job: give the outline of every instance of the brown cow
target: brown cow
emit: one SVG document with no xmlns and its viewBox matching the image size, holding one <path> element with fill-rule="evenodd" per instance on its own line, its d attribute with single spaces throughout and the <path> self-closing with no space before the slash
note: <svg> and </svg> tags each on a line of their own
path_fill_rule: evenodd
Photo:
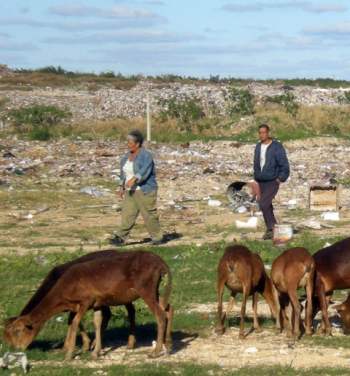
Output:
<svg viewBox="0 0 350 376">
<path fill-rule="evenodd" d="M 246 309 L 246 303 L 249 295 L 253 295 L 253 308 L 254 322 L 253 326 L 256 331 L 260 331 L 261 329 L 258 322 L 257 311 L 258 293 L 262 294 L 266 300 L 274 317 L 277 315 L 277 295 L 270 279 L 266 273 L 261 257 L 257 254 L 251 252 L 247 247 L 240 245 L 232 245 L 227 247 L 224 254 L 219 263 L 218 268 L 217 290 L 218 298 L 218 324 L 216 330 L 218 334 L 223 334 L 225 329 L 224 324 L 226 316 L 222 309 L 223 301 L 223 292 L 225 286 L 231 291 L 231 305 L 234 301 L 234 298 L 237 293 L 243 293 L 243 298 L 240 317 L 240 326 L 239 339 L 245 338 L 244 329 L 244 320 Z"/>
<path fill-rule="evenodd" d="M 169 349 L 171 345 L 172 308 L 169 303 L 169 298 L 171 290 L 171 274 L 169 268 L 159 256 L 149 252 L 139 251 L 117 253 L 115 256 L 96 259 L 73 265 L 65 272 L 37 305 L 29 313 L 8 320 L 5 326 L 4 337 L 7 343 L 18 348 L 25 349 L 33 340 L 47 320 L 54 315 L 63 311 L 70 311 L 75 313 L 66 341 L 67 346 L 66 359 L 71 359 L 75 346 L 77 330 L 82 317 L 88 309 L 99 309 L 104 306 L 119 305 L 126 305 L 141 297 L 156 316 L 158 327 L 158 334 L 156 347 L 152 356 L 160 356 L 165 338 L 165 345 Z M 97 356 L 101 348 L 101 320 L 94 320 L 96 335 L 96 344 L 93 355 Z M 161 281 L 165 279 L 164 294 L 160 297 L 159 288 Z"/>
<path fill-rule="evenodd" d="M 301 287 L 305 287 L 307 296 L 306 315 L 306 334 L 312 335 L 312 303 L 313 285 L 315 269 L 315 263 L 313 258 L 305 248 L 298 247 L 287 250 L 275 259 L 272 265 L 271 276 L 273 282 L 278 292 L 279 296 L 280 311 L 278 321 L 278 325 L 282 331 L 286 322 L 288 322 L 287 315 L 287 306 L 291 301 L 292 309 L 292 316 L 289 328 L 288 335 L 300 338 L 300 321 L 301 309 L 297 293 L 297 289 Z"/>
<path fill-rule="evenodd" d="M 20 313 L 20 316 L 30 313 L 35 307 L 51 289 L 62 275 L 66 271 L 73 265 L 83 262 L 103 257 L 115 256 L 117 251 L 115 250 L 104 250 L 100 251 L 92 252 L 75 259 L 63 264 L 57 266 L 52 269 L 43 281 L 35 293 L 27 303 Z M 132 303 L 125 305 L 128 313 L 128 317 L 130 325 L 130 331 L 127 348 L 129 349 L 133 349 L 136 343 L 135 338 L 135 310 Z M 94 316 L 94 320 L 101 320 L 101 314 L 102 316 L 101 332 L 103 332 L 107 326 L 111 316 L 111 312 L 108 306 L 100 308 L 102 310 L 96 310 Z M 79 328 L 83 343 L 83 351 L 88 351 L 90 348 L 90 339 L 81 322 Z M 69 333 L 71 324 L 75 314 L 70 312 L 68 320 L 69 327 L 67 332 Z M 63 349 L 67 350 L 68 333 L 66 339 Z"/>
<path fill-rule="evenodd" d="M 328 308 L 329 302 L 334 290 L 346 289 L 350 288 L 350 238 L 346 238 L 320 250 L 313 255 L 316 266 L 315 291 L 316 298 L 314 301 L 314 310 L 313 315 L 314 317 L 321 307 L 322 313 L 322 330 L 327 334 L 331 334 L 331 326 L 328 314 Z"/>
<path fill-rule="evenodd" d="M 350 294 L 349 294 L 346 300 L 342 303 L 338 305 L 334 306 L 340 316 L 341 317 L 344 334 L 350 334 Z"/>
</svg>

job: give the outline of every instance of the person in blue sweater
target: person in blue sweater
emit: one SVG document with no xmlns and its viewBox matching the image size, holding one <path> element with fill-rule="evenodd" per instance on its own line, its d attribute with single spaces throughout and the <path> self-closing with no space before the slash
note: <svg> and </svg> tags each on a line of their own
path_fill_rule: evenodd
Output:
<svg viewBox="0 0 350 376">
<path fill-rule="evenodd" d="M 288 178 L 290 173 L 290 168 L 286 152 L 282 144 L 276 140 L 272 139 L 270 135 L 270 127 L 266 124 L 259 125 L 259 136 L 260 142 L 257 143 L 254 155 L 254 180 L 259 183 L 260 192 L 259 205 L 263 215 L 266 226 L 266 231 L 263 238 L 264 240 L 273 239 L 273 227 L 277 222 L 274 215 L 272 202 L 278 191 L 281 183 L 285 182 Z"/>
</svg>

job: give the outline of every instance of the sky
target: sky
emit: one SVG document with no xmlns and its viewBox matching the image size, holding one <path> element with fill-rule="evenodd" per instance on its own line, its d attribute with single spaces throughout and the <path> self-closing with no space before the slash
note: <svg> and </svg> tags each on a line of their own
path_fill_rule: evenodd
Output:
<svg viewBox="0 0 350 376">
<path fill-rule="evenodd" d="M 16 68 L 36 68 L 53 65 L 74 71 L 91 72 L 113 71 L 128 75 L 133 74 L 155 75 L 168 74 L 202 77 L 213 76 L 262 79 L 271 78 L 310 78 L 327 77 L 350 80 L 350 0 L 321 0 L 317 1 L 299 0 L 105 0 L 54 0 L 50 1 L 0 0 L 0 63 Z"/>
</svg>

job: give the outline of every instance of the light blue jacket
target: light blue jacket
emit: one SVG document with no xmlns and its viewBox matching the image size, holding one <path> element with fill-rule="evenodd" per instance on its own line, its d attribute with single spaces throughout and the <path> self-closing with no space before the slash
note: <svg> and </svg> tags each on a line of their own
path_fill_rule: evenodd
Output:
<svg viewBox="0 0 350 376">
<path fill-rule="evenodd" d="M 156 172 L 153 157 L 151 153 L 145 149 L 141 148 L 134 161 L 133 168 L 134 166 L 134 173 L 137 180 L 137 186 L 139 186 L 144 193 L 148 193 L 157 190 Z M 130 155 L 130 151 L 121 158 L 120 165 L 120 171 L 121 185 L 125 187 L 126 179 L 123 169 Z"/>
</svg>

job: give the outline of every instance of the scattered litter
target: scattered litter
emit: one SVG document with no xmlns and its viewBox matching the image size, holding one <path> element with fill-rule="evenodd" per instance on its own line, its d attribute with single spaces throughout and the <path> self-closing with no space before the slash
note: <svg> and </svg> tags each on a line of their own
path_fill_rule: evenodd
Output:
<svg viewBox="0 0 350 376">
<path fill-rule="evenodd" d="M 90 195 L 96 197 L 101 197 L 106 196 L 106 192 L 101 190 L 101 189 L 94 187 L 85 187 L 80 189 L 80 193 L 82 193 Z"/>
<path fill-rule="evenodd" d="M 297 207 L 297 199 L 292 199 L 288 201 L 287 204 L 287 208 L 290 210 L 296 209 Z"/>
<path fill-rule="evenodd" d="M 258 225 L 258 218 L 256 217 L 251 217 L 248 219 L 249 220 L 245 222 L 238 220 L 235 221 L 236 227 L 239 229 L 256 229 Z"/>
<path fill-rule="evenodd" d="M 249 354 L 254 354 L 258 352 L 258 349 L 255 347 L 247 347 L 249 348 L 245 349 L 244 353 Z"/>
<path fill-rule="evenodd" d="M 239 207 L 238 207 L 236 211 L 238 212 L 236 213 L 242 214 L 247 212 L 248 210 L 245 206 L 241 206 Z"/>
<path fill-rule="evenodd" d="M 232 210 L 238 213 L 244 213 L 242 208 L 244 207 L 246 211 L 253 210 L 257 209 L 257 203 L 255 197 L 252 193 L 253 188 L 252 185 L 254 183 L 249 183 L 241 181 L 236 181 L 228 186 L 226 194 L 230 202 L 230 206 Z"/>
<path fill-rule="evenodd" d="M 56 319 L 56 322 L 63 323 L 64 321 L 64 317 L 60 316 L 59 315 Z"/>
<path fill-rule="evenodd" d="M 22 352 L 13 353 L 9 352 L 6 352 L 2 358 L 0 358 L 0 367 L 4 369 L 11 369 L 17 367 L 21 367 L 24 373 L 27 373 L 29 369 L 29 363 L 26 354 Z"/>
<path fill-rule="evenodd" d="M 324 220 L 331 221 L 339 221 L 340 219 L 340 217 L 339 212 L 325 212 L 321 214 L 321 218 Z"/>
<path fill-rule="evenodd" d="M 321 229 L 321 224 L 320 222 L 313 219 L 310 219 L 300 223 L 301 228 L 302 227 L 304 227 L 317 230 Z"/>
<path fill-rule="evenodd" d="M 42 207 L 35 210 L 26 211 L 12 212 L 8 214 L 10 216 L 15 218 L 19 220 L 32 220 L 34 216 L 40 214 L 49 210 L 49 207 L 45 206 Z"/>
<path fill-rule="evenodd" d="M 209 199 L 208 201 L 208 205 L 212 207 L 220 207 L 222 205 L 221 201 L 212 199 Z"/>
</svg>

